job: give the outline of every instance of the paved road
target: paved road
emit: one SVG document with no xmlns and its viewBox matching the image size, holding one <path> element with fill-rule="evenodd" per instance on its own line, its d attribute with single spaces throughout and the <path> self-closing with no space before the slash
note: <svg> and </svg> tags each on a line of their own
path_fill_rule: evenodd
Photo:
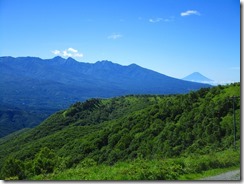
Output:
<svg viewBox="0 0 244 184">
<path fill-rule="evenodd" d="M 240 180 L 240 170 L 233 170 L 235 171 L 230 171 L 219 175 L 205 178 L 201 179 L 202 180 L 220 180 L 218 181 L 223 180 Z"/>
</svg>

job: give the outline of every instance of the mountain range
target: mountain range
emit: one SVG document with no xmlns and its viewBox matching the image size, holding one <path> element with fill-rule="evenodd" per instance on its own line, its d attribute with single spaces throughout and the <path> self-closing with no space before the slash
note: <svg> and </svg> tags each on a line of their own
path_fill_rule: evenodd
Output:
<svg viewBox="0 0 244 184">
<path fill-rule="evenodd" d="M 107 61 L 99 61 L 93 64 L 78 62 L 72 58 L 64 59 L 60 57 L 45 60 L 33 57 L 21 57 L 17 58 L 9 57 L 0 57 L 0 88 L 1 92 L 0 97 L 0 101 L 4 104 L 14 104 L 17 106 L 36 107 L 60 109 L 65 108 L 69 105 L 77 101 L 83 101 L 89 98 L 96 97 L 106 98 L 130 94 L 173 94 L 186 93 L 192 90 L 197 90 L 203 87 L 209 87 L 209 85 L 185 81 L 170 77 L 141 67 L 135 64 L 124 66 Z"/>
<path fill-rule="evenodd" d="M 79 62 L 71 58 L 64 59 L 59 56 L 51 59 L 43 59 L 35 57 L 0 57 L 0 103 L 4 106 L 10 106 L 14 108 L 23 109 L 26 113 L 43 114 L 47 116 L 61 109 L 63 109 L 78 101 L 84 101 L 90 98 L 107 98 L 132 94 L 177 94 L 186 93 L 193 90 L 197 90 L 204 87 L 210 87 L 210 85 L 186 81 L 170 77 L 142 67 L 135 64 L 124 66 L 108 61 L 99 61 L 93 64 L 89 63 Z M 38 124 L 32 121 L 31 124 Z M 10 117 L 8 122 L 12 122 Z"/>
</svg>

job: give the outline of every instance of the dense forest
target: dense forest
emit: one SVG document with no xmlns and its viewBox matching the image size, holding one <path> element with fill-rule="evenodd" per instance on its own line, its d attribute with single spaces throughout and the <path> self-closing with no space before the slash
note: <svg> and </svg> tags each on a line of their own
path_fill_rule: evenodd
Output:
<svg viewBox="0 0 244 184">
<path fill-rule="evenodd" d="M 38 125 L 39 124 L 49 116 L 53 113 L 59 111 L 56 109 L 41 109 L 27 108 L 29 109 L 18 108 L 13 106 L 1 104 L 0 109 L 0 138 L 1 138 L 16 131 L 26 128 L 32 128 Z"/>
<path fill-rule="evenodd" d="M 90 99 L 82 103 L 78 102 L 66 110 L 61 111 L 51 116 L 35 128 L 21 131 L 0 139 L 0 179 L 27 179 L 31 180 L 46 179 L 74 180 L 78 179 L 105 180 L 123 180 L 130 179 L 135 180 L 162 179 L 166 180 L 179 179 L 181 175 L 189 173 L 199 172 L 213 168 L 234 166 L 240 164 L 240 98 L 233 100 L 233 96 L 240 97 L 240 82 L 228 85 L 209 88 L 203 88 L 197 91 L 181 95 L 132 95 L 106 99 Z M 233 128 L 233 106 L 235 111 L 236 123 L 236 129 Z M 236 143 L 234 147 L 234 131 L 236 135 Z"/>
</svg>

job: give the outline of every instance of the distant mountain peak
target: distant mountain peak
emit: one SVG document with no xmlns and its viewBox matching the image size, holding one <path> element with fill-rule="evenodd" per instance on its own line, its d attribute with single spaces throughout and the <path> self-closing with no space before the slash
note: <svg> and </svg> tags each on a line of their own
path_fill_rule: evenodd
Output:
<svg viewBox="0 0 244 184">
<path fill-rule="evenodd" d="M 133 63 L 128 66 L 130 67 L 140 67 L 140 66 L 134 63 Z"/>
<path fill-rule="evenodd" d="M 68 62 L 79 62 L 77 61 L 71 57 L 69 57 L 65 60 Z"/>
<path fill-rule="evenodd" d="M 213 81 L 213 80 L 210 79 L 198 72 L 193 72 L 193 73 L 181 79 L 188 81 L 196 82 L 205 83 L 209 83 Z"/>
<path fill-rule="evenodd" d="M 96 64 L 115 64 L 111 61 L 105 60 L 100 60 L 102 61 L 97 61 Z"/>
<path fill-rule="evenodd" d="M 118 67 L 122 67 L 121 66 L 120 64 L 114 63 L 112 61 L 104 60 L 100 60 L 102 61 L 97 61 L 94 66 L 105 69 L 114 69 Z"/>
<path fill-rule="evenodd" d="M 198 72 L 194 72 L 191 74 L 189 75 L 199 75 L 204 76 L 200 73 Z"/>
<path fill-rule="evenodd" d="M 60 56 L 57 56 L 53 58 L 55 60 L 59 59 L 63 59 L 63 60 L 65 59 Z"/>
<path fill-rule="evenodd" d="M 99 62 L 108 63 L 112 63 L 112 61 L 106 60 L 102 60 Z"/>
<path fill-rule="evenodd" d="M 61 56 L 57 56 L 55 57 L 49 61 L 54 62 L 57 64 L 65 64 L 72 65 L 77 63 L 79 62 L 74 59 L 70 57 L 66 58 L 68 59 L 62 58 Z"/>
</svg>

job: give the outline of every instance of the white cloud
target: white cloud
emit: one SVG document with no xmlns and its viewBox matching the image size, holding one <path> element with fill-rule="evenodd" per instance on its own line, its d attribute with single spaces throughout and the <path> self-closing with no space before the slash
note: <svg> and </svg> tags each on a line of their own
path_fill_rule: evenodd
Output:
<svg viewBox="0 0 244 184">
<path fill-rule="evenodd" d="M 72 57 L 72 54 L 67 52 L 67 50 L 64 50 L 62 53 L 64 57 Z"/>
<path fill-rule="evenodd" d="M 168 18 L 156 18 L 152 19 L 154 18 L 149 19 L 149 22 L 152 23 L 157 23 L 162 21 L 163 22 L 170 22 L 174 21 L 174 17 L 172 16 Z"/>
<path fill-rule="evenodd" d="M 106 38 L 115 40 L 122 37 L 122 35 L 120 34 L 116 34 L 114 33 L 110 35 Z"/>
<path fill-rule="evenodd" d="M 182 11 L 181 16 L 185 16 L 196 15 L 200 15 L 200 13 L 198 11 L 194 10 L 189 10 L 184 12 L 183 13 Z"/>
<path fill-rule="evenodd" d="M 155 23 L 159 22 L 163 20 L 162 18 L 157 18 L 153 19 L 149 19 L 149 22 L 154 23 Z"/>
<path fill-rule="evenodd" d="M 67 50 L 71 52 L 76 53 L 79 51 L 72 48 L 68 48 Z"/>
<path fill-rule="evenodd" d="M 53 54 L 58 55 L 61 53 L 59 50 L 56 50 L 52 51 Z"/>
<path fill-rule="evenodd" d="M 78 58 L 76 57 L 82 58 L 83 56 L 83 54 L 78 52 L 79 51 L 73 48 L 69 48 L 62 51 L 58 50 L 51 51 L 54 55 L 58 55 L 64 57 L 71 57 Z"/>
</svg>

